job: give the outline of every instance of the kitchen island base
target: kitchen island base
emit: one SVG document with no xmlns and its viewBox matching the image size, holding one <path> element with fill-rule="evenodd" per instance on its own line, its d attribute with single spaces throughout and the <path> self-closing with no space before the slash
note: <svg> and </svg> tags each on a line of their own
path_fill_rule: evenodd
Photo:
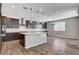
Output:
<svg viewBox="0 0 79 59">
<path fill-rule="evenodd" d="M 40 45 L 47 42 L 47 33 L 28 33 L 24 34 L 25 36 L 25 49 L 26 49 L 36 46 Z"/>
</svg>

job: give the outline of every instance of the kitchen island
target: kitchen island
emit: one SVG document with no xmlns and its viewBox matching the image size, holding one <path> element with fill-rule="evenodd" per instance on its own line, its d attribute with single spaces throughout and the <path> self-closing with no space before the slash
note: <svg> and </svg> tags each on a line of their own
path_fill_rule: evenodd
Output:
<svg viewBox="0 0 79 59">
<path fill-rule="evenodd" d="M 46 29 L 33 29 L 19 28 L 7 28 L 6 31 L 6 33 L 17 33 L 25 35 L 24 36 L 24 43 L 25 49 L 26 49 L 36 46 L 40 45 L 47 42 L 47 33 Z"/>
<path fill-rule="evenodd" d="M 33 31 L 35 32 L 23 32 L 20 34 L 24 34 L 25 38 L 25 47 L 26 49 L 29 48 L 40 45 L 41 44 L 48 42 L 47 41 L 47 32 L 43 32 L 39 31 L 40 32 L 36 31 Z"/>
</svg>

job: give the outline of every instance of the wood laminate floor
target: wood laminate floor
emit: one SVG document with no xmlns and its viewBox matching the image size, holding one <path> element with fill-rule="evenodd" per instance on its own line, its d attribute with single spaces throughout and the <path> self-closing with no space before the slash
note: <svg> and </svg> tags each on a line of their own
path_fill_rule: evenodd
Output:
<svg viewBox="0 0 79 59">
<path fill-rule="evenodd" d="M 71 39 L 58 38 L 52 37 L 48 37 L 48 42 L 43 44 L 29 49 L 25 49 L 19 42 L 19 40 L 17 40 L 5 42 L 2 43 L 2 50 L 0 54 L 3 55 L 79 55 L 79 40 Z"/>
</svg>

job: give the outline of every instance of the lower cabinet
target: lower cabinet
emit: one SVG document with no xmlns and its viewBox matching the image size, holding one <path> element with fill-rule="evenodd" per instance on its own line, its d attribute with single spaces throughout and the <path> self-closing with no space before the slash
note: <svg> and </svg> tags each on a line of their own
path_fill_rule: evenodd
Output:
<svg viewBox="0 0 79 59">
<path fill-rule="evenodd" d="M 2 38 L 2 42 L 8 41 L 17 40 L 20 38 L 18 36 L 20 35 L 17 33 L 7 33 L 5 37 L 4 35 Z"/>
</svg>

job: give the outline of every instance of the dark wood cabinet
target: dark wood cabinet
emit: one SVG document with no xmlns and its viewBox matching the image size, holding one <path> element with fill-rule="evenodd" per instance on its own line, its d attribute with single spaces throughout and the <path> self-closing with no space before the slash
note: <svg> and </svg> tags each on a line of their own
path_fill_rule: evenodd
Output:
<svg viewBox="0 0 79 59">
<path fill-rule="evenodd" d="M 19 34 L 17 33 L 6 33 L 6 36 L 3 36 L 2 42 L 8 41 L 17 40 L 19 39 Z"/>
<path fill-rule="evenodd" d="M 4 16 L 0 16 L 1 22 L 1 24 L 6 26 L 6 28 L 19 28 L 19 19 L 11 18 Z"/>
<path fill-rule="evenodd" d="M 9 18 L 8 18 L 6 22 L 6 27 L 9 28 L 19 28 L 19 19 Z"/>
<path fill-rule="evenodd" d="M 44 23 L 43 25 L 43 29 L 44 27 L 46 30 L 47 26 L 47 23 Z"/>
<path fill-rule="evenodd" d="M 19 28 L 19 19 L 11 18 L 4 16 L 0 16 L 1 24 L 2 26 L 0 27 L 6 26 L 6 28 L 4 29 L 11 28 Z M 2 42 L 6 41 L 17 40 L 18 38 L 18 34 L 16 33 L 6 33 L 6 30 L 5 33 L 4 33 L 3 29 L 2 32 L 3 34 L 7 34 L 6 35 L 2 37 Z"/>
<path fill-rule="evenodd" d="M 36 28 L 37 22 L 33 21 L 32 22 L 27 20 L 26 23 L 26 28 Z"/>
</svg>

